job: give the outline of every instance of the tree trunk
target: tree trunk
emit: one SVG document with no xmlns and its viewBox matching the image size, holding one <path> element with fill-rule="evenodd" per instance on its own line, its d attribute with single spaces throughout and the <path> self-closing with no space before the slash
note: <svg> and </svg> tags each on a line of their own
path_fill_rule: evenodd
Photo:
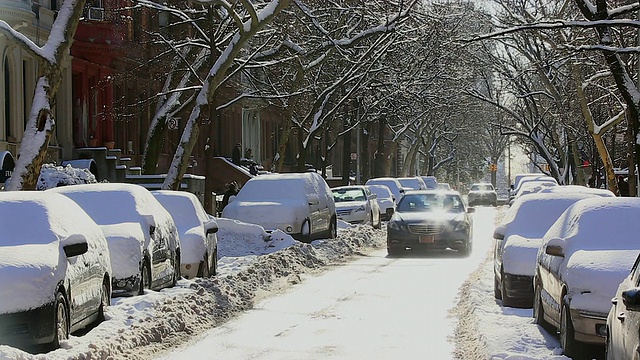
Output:
<svg viewBox="0 0 640 360">
<path fill-rule="evenodd" d="M 370 168 L 369 145 L 369 141 L 371 129 L 371 122 L 366 122 L 365 125 L 365 130 L 362 135 L 361 142 L 362 148 L 360 152 L 362 169 L 360 182 L 364 184 L 370 177 Z"/>
<path fill-rule="evenodd" d="M 377 149 L 375 158 L 374 173 L 374 177 L 382 177 L 388 175 L 385 165 L 386 163 L 387 154 L 385 154 L 385 134 L 387 123 L 386 118 L 381 118 L 378 123 L 379 123 L 378 135 L 377 144 Z"/>
<path fill-rule="evenodd" d="M 351 158 L 350 160 L 351 152 L 351 131 L 346 131 L 342 137 L 343 146 L 342 167 L 342 184 L 345 185 L 349 184 L 349 177 L 351 165 Z M 343 123 L 343 129 L 347 130 L 348 125 Z"/>
</svg>

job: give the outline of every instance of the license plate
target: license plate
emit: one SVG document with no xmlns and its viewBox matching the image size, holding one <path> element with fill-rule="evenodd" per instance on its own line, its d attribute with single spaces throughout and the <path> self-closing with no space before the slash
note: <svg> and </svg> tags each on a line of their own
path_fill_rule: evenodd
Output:
<svg viewBox="0 0 640 360">
<path fill-rule="evenodd" d="M 423 235 L 419 237 L 419 242 L 422 243 L 434 243 L 434 236 L 430 235 Z"/>
</svg>

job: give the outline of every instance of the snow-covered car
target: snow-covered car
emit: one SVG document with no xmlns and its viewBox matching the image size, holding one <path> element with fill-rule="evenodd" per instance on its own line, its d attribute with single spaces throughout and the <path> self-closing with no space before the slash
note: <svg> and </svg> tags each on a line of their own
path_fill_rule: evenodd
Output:
<svg viewBox="0 0 640 360">
<path fill-rule="evenodd" d="M 353 186 L 346 186 L 331 188 L 333 195 L 336 208 L 336 212 L 338 219 L 345 221 L 352 224 L 370 224 L 377 229 L 381 227 L 380 210 L 376 200 L 377 195 L 373 194 L 365 185 L 355 185 Z"/>
<path fill-rule="evenodd" d="M 308 242 L 320 238 L 335 238 L 337 233 L 337 220 L 335 204 L 331 190 L 322 177 L 314 172 L 301 173 L 265 174 L 253 178 L 246 182 L 237 195 L 231 198 L 229 203 L 223 210 L 222 217 L 259 225 L 269 232 L 279 229 L 301 241 Z"/>
<path fill-rule="evenodd" d="M 405 194 L 405 190 L 401 183 L 399 182 L 397 178 L 387 177 L 383 177 L 377 178 L 370 179 L 366 181 L 365 185 L 384 185 L 388 187 L 393 194 L 395 198 L 396 205 L 398 204 L 401 198 Z"/>
<path fill-rule="evenodd" d="M 393 194 L 387 186 L 383 185 L 365 185 L 371 192 L 376 194 L 376 201 L 378 205 L 380 212 L 380 216 L 381 220 L 388 221 L 391 217 L 395 211 L 396 207 L 395 199 Z"/>
<path fill-rule="evenodd" d="M 604 345 L 607 331 L 606 320 L 611 308 L 611 300 L 615 295 L 617 287 L 629 273 L 640 251 L 640 239 L 637 235 L 640 231 L 640 198 L 621 198 L 613 197 L 580 200 L 567 209 L 548 230 L 538 251 L 536 271 L 534 279 L 534 321 L 542 326 L 558 328 L 560 335 L 560 341 L 565 355 L 571 357 L 578 354 L 584 343 Z"/>
<path fill-rule="evenodd" d="M 405 189 L 409 188 L 413 190 L 426 190 L 427 188 L 426 184 L 425 183 L 421 177 L 416 176 L 414 177 L 401 177 L 397 178 L 400 183 Z"/>
<path fill-rule="evenodd" d="M 482 205 L 488 205 L 497 206 L 497 195 L 496 191 L 494 187 L 491 183 L 476 183 L 472 185 L 468 193 L 468 202 L 469 206 Z"/>
<path fill-rule="evenodd" d="M 609 360 L 631 360 L 640 358 L 640 256 L 638 256 L 628 276 L 622 281 L 617 290 L 615 296 L 611 301 L 613 305 L 610 310 L 607 319 L 606 353 Z M 636 236 L 636 234 L 628 234 L 631 236 Z"/>
<path fill-rule="evenodd" d="M 518 191 L 512 198 L 509 202 L 509 205 L 512 205 L 515 200 L 520 197 L 526 195 L 539 192 L 547 188 L 559 186 L 556 181 L 541 180 L 539 181 L 531 181 L 523 184 Z"/>
<path fill-rule="evenodd" d="M 437 189 L 439 188 L 438 185 L 439 184 L 435 176 L 421 176 L 421 177 L 425 184 L 427 188 L 427 189 L 431 190 L 432 189 Z M 450 188 L 446 190 L 451 190 L 451 188 Z"/>
<path fill-rule="evenodd" d="M 99 225 L 107 239 L 113 271 L 112 280 L 112 296 L 133 295 L 142 294 L 145 289 L 159 290 L 163 288 L 174 286 L 180 277 L 180 245 L 178 233 L 175 223 L 171 216 L 148 190 L 140 185 L 120 183 L 96 183 L 98 184 L 71 185 L 46 190 L 64 195 L 74 201 Z"/>
<path fill-rule="evenodd" d="M 209 277 L 217 274 L 217 259 L 218 255 L 217 238 L 218 224 L 204 209 L 197 197 L 192 193 L 183 191 L 159 190 L 151 192 L 161 204 L 171 215 L 176 225 L 179 235 L 181 247 L 181 275 L 188 279 L 199 277 Z"/>
<path fill-rule="evenodd" d="M 562 213 L 570 206 L 580 200 L 599 196 L 582 187 L 586 190 L 582 192 L 552 193 L 540 193 L 532 194 L 518 198 L 508 210 L 500 225 L 494 230 L 494 254 L 493 258 L 494 282 L 494 294 L 496 299 L 501 299 L 503 306 L 510 306 L 531 307 L 533 303 L 533 278 L 536 266 L 536 256 L 544 235 Z M 602 192 L 602 196 L 615 196 L 611 191 Z"/>
<path fill-rule="evenodd" d="M 61 195 L 49 192 L 0 192 L 0 284 L 0 344 L 9 344 L 15 346 L 27 346 L 35 344 L 50 344 L 55 348 L 73 332 L 104 318 L 105 307 L 110 304 L 111 286 L 111 268 L 109 252 L 106 239 L 99 227 L 76 203 Z"/>
<path fill-rule="evenodd" d="M 400 201 L 394 214 L 387 224 L 387 251 L 390 256 L 397 256 L 403 254 L 407 248 L 414 250 L 419 249 L 432 250 L 443 250 L 447 248 L 455 249 L 464 254 L 469 254 L 472 249 L 472 236 L 473 220 L 469 213 L 474 212 L 473 208 L 467 208 L 458 192 L 445 192 L 437 190 L 421 190 L 407 193 Z"/>
<path fill-rule="evenodd" d="M 516 180 L 513 187 L 509 194 L 508 204 L 514 198 L 524 184 L 534 181 L 537 182 L 542 181 L 551 182 L 555 182 L 557 185 L 557 180 L 553 177 L 542 174 L 521 174 L 516 176 Z"/>
</svg>

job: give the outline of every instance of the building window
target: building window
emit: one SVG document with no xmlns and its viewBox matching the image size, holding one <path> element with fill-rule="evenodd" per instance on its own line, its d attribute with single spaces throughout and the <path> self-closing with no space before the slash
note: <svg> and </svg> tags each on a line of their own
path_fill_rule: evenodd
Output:
<svg viewBox="0 0 640 360">
<path fill-rule="evenodd" d="M 4 103 L 5 137 L 6 140 L 13 136 L 12 128 L 11 124 L 12 120 L 11 113 L 11 81 L 8 58 L 5 57 L 4 64 Z"/>
</svg>

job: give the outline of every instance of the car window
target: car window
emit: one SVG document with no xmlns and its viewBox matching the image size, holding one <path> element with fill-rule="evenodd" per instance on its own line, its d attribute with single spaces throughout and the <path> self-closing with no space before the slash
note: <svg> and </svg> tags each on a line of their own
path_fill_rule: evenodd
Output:
<svg viewBox="0 0 640 360">
<path fill-rule="evenodd" d="M 367 199 L 363 190 L 358 188 L 354 189 L 336 189 L 332 190 L 335 202 L 361 201 L 365 201 Z"/>
<path fill-rule="evenodd" d="M 443 211 L 455 213 L 462 212 L 464 211 L 464 206 L 459 196 L 455 195 L 423 194 L 408 194 L 403 197 L 398 205 L 398 211 L 403 212 L 428 212 Z"/>
</svg>

